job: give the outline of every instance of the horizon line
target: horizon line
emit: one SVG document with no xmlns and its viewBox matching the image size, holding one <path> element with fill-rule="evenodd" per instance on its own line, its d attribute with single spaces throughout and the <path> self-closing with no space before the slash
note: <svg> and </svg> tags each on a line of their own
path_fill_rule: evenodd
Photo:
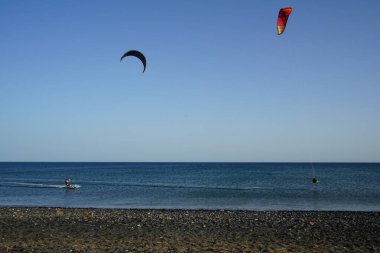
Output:
<svg viewBox="0 0 380 253">
<path fill-rule="evenodd" d="M 324 161 L 313 162 L 307 161 L 285 161 L 281 162 L 275 161 L 277 162 L 263 161 L 209 161 L 0 161 L 0 163 L 295 163 L 305 163 L 309 164 L 334 163 L 339 164 L 346 163 L 354 163 L 358 164 L 373 163 L 380 163 L 380 161 L 374 162 L 342 162 L 336 161 L 332 162 Z"/>
</svg>

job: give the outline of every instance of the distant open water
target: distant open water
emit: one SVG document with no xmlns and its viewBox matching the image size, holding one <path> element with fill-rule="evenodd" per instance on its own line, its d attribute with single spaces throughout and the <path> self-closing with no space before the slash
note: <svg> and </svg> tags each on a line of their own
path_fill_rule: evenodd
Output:
<svg viewBox="0 0 380 253">
<path fill-rule="evenodd" d="M 345 210 L 380 211 L 380 163 L 314 163 L 315 174 L 321 181 L 316 185 L 311 183 L 313 172 L 311 163 L 0 163 L 0 206 L 35 206 L 58 207 L 130 208 L 166 208 L 193 209 L 231 209 L 254 210 Z M 71 190 L 64 188 L 64 181 L 66 177 L 72 178 L 73 183 L 81 185 L 79 189 Z"/>
</svg>

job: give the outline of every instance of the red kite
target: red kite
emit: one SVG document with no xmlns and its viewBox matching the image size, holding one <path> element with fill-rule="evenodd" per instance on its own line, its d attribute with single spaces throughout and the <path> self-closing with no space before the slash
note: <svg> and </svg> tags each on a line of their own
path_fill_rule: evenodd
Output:
<svg viewBox="0 0 380 253">
<path fill-rule="evenodd" d="M 279 35 L 280 35 L 284 32 L 288 18 L 292 11 L 292 7 L 287 7 L 285 8 L 281 8 L 279 12 L 277 23 L 278 36 Z"/>
</svg>

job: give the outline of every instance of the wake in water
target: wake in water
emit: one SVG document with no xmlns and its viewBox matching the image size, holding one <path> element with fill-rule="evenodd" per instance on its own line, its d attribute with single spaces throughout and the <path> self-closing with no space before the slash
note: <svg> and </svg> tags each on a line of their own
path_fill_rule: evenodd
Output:
<svg viewBox="0 0 380 253">
<path fill-rule="evenodd" d="M 263 190 L 269 190 L 278 189 L 279 186 L 274 187 L 256 186 L 241 187 L 231 186 L 222 186 L 204 185 L 184 184 L 186 185 L 176 184 L 154 183 L 140 183 L 122 182 L 100 181 L 87 181 L 86 184 L 91 185 L 105 185 L 109 186 L 114 185 L 137 187 L 167 188 L 174 188 L 197 189 L 224 190 L 240 191 Z M 39 188 L 69 188 L 64 184 L 46 184 L 42 183 L 20 182 L 0 182 L 0 186 L 11 187 Z M 305 190 L 306 188 L 299 187 L 294 189 L 287 187 L 286 190 Z M 79 188 L 82 186 L 78 184 L 73 184 L 74 188 Z"/>
<path fill-rule="evenodd" d="M 197 189 L 224 190 L 243 191 L 247 191 L 260 189 L 267 190 L 277 189 L 282 187 L 276 186 L 277 187 L 254 186 L 250 186 L 246 187 L 242 186 L 216 186 L 210 185 L 178 184 L 155 183 L 140 183 L 122 182 L 100 181 L 86 181 L 86 185 L 105 185 L 109 186 L 114 185 L 112 186 L 118 185 L 122 186 L 141 187 L 164 188 L 174 188 Z M 291 188 L 287 187 L 286 189 L 291 190 L 305 190 L 309 188 L 305 187 Z"/>
<path fill-rule="evenodd" d="M 49 184 L 34 183 L 14 182 L 0 182 L 0 186 L 13 187 L 17 187 L 36 188 L 68 188 L 66 185 L 62 184 L 63 185 Z M 74 184 L 75 188 L 79 188 L 81 186 L 79 185 L 75 185 Z"/>
</svg>

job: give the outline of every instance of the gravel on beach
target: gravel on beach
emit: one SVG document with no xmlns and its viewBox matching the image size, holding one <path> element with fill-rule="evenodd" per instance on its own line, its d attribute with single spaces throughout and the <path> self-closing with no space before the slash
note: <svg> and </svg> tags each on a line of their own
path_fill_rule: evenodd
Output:
<svg viewBox="0 0 380 253">
<path fill-rule="evenodd" d="M 4 207 L 0 209 L 0 252 L 380 252 L 380 212 L 301 211 L 271 211 L 185 210 L 109 209 Z"/>
</svg>

